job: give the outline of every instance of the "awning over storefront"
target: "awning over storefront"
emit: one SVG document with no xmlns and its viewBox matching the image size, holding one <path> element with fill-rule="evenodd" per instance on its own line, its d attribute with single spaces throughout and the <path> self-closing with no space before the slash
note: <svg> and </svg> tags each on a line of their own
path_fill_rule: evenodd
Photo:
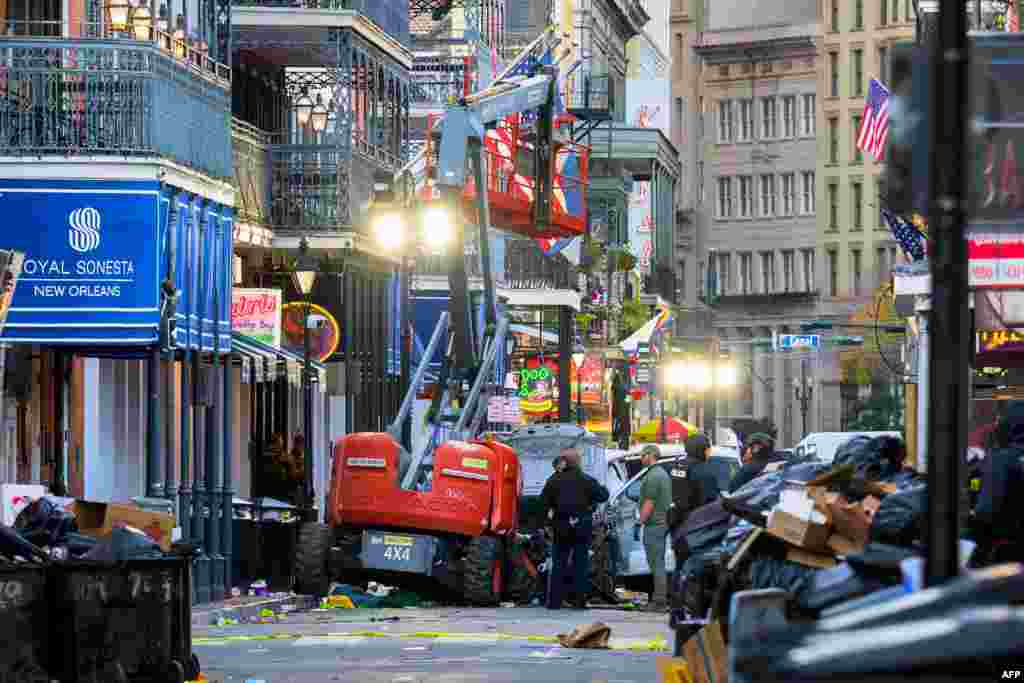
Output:
<svg viewBox="0 0 1024 683">
<path fill-rule="evenodd" d="M 173 287 L 179 294 L 172 340 L 177 347 L 208 350 L 230 350 L 230 314 L 232 271 L 232 209 L 203 197 L 183 194 L 167 184 L 154 181 L 9 179 L 0 181 L 0 204 L 9 227 L 0 238 L 0 247 L 26 254 L 3 335 L 4 342 L 103 348 L 149 347 L 160 340 L 162 298 L 160 288 L 173 264 Z"/>
<path fill-rule="evenodd" d="M 301 384 L 301 373 L 304 360 L 302 356 L 263 343 L 240 333 L 234 332 L 231 335 L 231 350 L 241 356 L 244 383 L 268 381 L 275 377 L 265 375 L 269 363 L 284 363 L 289 381 L 297 385 Z M 313 360 L 312 366 L 316 375 L 320 393 L 326 392 L 326 366 Z M 274 367 L 271 372 L 277 371 Z"/>
</svg>

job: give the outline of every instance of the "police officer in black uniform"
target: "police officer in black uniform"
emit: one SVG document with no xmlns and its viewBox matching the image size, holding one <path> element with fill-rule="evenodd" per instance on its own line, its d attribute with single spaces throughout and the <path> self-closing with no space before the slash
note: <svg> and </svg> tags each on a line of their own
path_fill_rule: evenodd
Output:
<svg viewBox="0 0 1024 683">
<path fill-rule="evenodd" d="M 589 593 L 589 556 L 593 526 L 593 508 L 609 499 L 608 490 L 596 480 L 584 473 L 580 467 L 580 454 L 578 450 L 571 448 L 562 451 L 563 468 L 558 470 L 548 479 L 541 493 L 541 502 L 551 521 L 554 533 L 554 538 L 547 604 L 548 609 L 560 609 L 564 598 L 565 584 L 570 555 L 573 555 L 575 607 L 581 609 L 586 608 L 586 597 Z"/>
</svg>

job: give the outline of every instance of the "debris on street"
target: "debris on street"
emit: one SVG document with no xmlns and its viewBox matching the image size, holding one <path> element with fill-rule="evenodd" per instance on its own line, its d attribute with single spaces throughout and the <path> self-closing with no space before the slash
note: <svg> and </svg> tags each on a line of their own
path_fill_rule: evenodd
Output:
<svg viewBox="0 0 1024 683">
<path fill-rule="evenodd" d="M 589 649 L 609 649 L 609 644 L 611 633 L 611 628 L 602 622 L 595 622 L 591 624 L 575 627 L 571 633 L 557 635 L 559 643 L 566 648 Z"/>
</svg>

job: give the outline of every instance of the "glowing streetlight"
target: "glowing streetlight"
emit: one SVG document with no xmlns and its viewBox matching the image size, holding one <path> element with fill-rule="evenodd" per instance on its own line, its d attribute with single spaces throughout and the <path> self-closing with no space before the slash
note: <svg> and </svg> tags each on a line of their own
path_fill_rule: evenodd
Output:
<svg viewBox="0 0 1024 683">
<path fill-rule="evenodd" d="M 402 248 L 405 238 L 405 226 L 402 217 L 397 213 L 388 213 L 376 217 L 373 221 L 373 228 L 380 246 L 389 251 L 396 251 Z"/>
<path fill-rule="evenodd" d="M 310 119 L 313 130 L 318 133 L 324 131 L 327 125 L 329 114 L 328 110 L 322 100 L 322 96 L 318 93 L 316 103 L 311 110 Z"/>
<path fill-rule="evenodd" d="M 132 23 L 133 29 L 136 39 L 142 41 L 152 39 L 152 14 L 147 5 L 144 3 L 135 9 L 132 15 Z"/>
<path fill-rule="evenodd" d="M 434 249 L 439 249 L 449 246 L 454 236 L 454 226 L 452 216 L 447 208 L 440 206 L 429 206 L 423 211 L 422 226 L 422 232 L 425 242 Z"/>
<path fill-rule="evenodd" d="M 106 6 L 112 30 L 116 32 L 127 32 L 129 27 L 129 23 L 132 7 L 129 0 L 108 0 Z"/>
<path fill-rule="evenodd" d="M 729 364 L 719 364 L 716 369 L 717 370 L 716 374 L 717 384 L 724 387 L 735 386 L 738 382 L 738 371 L 735 365 Z"/>
<path fill-rule="evenodd" d="M 303 93 L 295 103 L 295 107 L 298 123 L 300 127 L 306 127 L 309 121 L 314 107 L 314 103 L 307 93 Z"/>
</svg>

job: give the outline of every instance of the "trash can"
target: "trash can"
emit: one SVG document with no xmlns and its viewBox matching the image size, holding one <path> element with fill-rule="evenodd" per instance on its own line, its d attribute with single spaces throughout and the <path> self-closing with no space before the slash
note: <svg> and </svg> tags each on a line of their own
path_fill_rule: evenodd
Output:
<svg viewBox="0 0 1024 683">
<path fill-rule="evenodd" d="M 51 616 L 54 651 L 49 672 L 64 683 L 75 683 L 87 681 L 177 683 L 197 679 L 199 672 L 198 661 L 191 651 L 191 556 L 169 556 L 165 558 L 129 560 L 117 562 L 73 561 L 51 565 Z"/>
<path fill-rule="evenodd" d="M 47 575 L 45 565 L 0 561 L 0 681 L 18 681 L 26 683 L 41 683 L 51 680 L 44 669 L 49 661 L 49 615 L 47 599 Z"/>
</svg>

